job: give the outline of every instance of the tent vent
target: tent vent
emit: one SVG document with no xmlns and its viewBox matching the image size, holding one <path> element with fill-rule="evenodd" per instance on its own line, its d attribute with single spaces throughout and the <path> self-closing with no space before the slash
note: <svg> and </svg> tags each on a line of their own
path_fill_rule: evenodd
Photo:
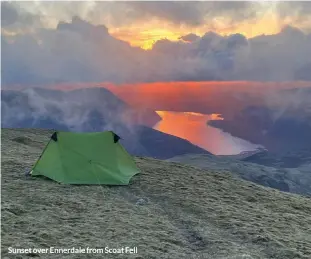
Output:
<svg viewBox="0 0 311 259">
<path fill-rule="evenodd" d="M 55 131 L 51 137 L 51 139 L 55 141 L 56 143 L 58 139 L 57 138 L 57 134 Z"/>
<path fill-rule="evenodd" d="M 114 132 L 114 143 L 117 143 L 119 141 L 120 137 L 116 134 Z"/>
</svg>

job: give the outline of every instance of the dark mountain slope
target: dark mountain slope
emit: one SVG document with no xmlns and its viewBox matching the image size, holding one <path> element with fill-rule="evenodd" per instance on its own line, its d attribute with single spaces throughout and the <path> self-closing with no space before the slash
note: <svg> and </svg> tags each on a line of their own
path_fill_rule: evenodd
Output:
<svg viewBox="0 0 311 259">
<path fill-rule="evenodd" d="M 209 125 L 219 128 L 233 135 L 249 141 L 253 143 L 262 145 L 272 152 L 278 153 L 296 151 L 311 148 L 311 121 L 308 114 L 297 116 L 288 112 L 279 117 L 275 117 L 278 111 L 264 107 L 248 107 L 236 115 L 233 119 L 227 120 L 209 121 Z"/>
<path fill-rule="evenodd" d="M 232 159 L 230 156 L 210 156 L 194 154 L 190 154 L 186 155 L 178 156 L 168 159 L 169 161 L 182 163 L 209 170 L 228 171 L 245 180 L 251 181 L 257 184 L 277 189 L 282 191 L 302 194 L 311 197 L 311 163 L 307 163 L 296 168 L 285 168 L 275 167 L 271 165 L 269 166 L 265 166 L 260 164 L 243 161 L 238 160 L 235 155 Z"/>
<path fill-rule="evenodd" d="M 277 167 L 284 168 L 295 168 L 311 162 L 311 148 L 309 149 L 304 149 L 297 151 L 279 153 L 265 152 L 259 152 L 243 159 L 242 158 L 243 161 L 255 163 L 267 166 Z"/>
</svg>

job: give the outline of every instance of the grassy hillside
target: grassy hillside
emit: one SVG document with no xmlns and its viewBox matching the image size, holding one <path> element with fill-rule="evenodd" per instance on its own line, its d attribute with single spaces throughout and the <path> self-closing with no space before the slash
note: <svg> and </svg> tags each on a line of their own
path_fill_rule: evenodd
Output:
<svg viewBox="0 0 311 259">
<path fill-rule="evenodd" d="M 243 161 L 261 164 L 263 165 L 284 168 L 294 168 L 302 166 L 307 164 L 311 164 L 311 146 L 307 149 L 297 151 L 287 152 L 283 154 L 276 154 L 268 152 L 259 152 L 255 154 L 249 156 L 242 159 Z"/>
<path fill-rule="evenodd" d="M 167 159 L 167 161 L 173 162 L 177 162 L 194 166 L 203 169 L 215 171 L 224 170 L 229 171 L 235 175 L 245 180 L 251 181 L 257 184 L 277 189 L 283 191 L 305 195 L 311 197 L 311 164 L 305 164 L 295 168 L 281 168 L 274 166 L 266 166 L 250 162 L 242 161 L 236 156 L 212 156 L 201 154 L 187 154 Z"/>
<path fill-rule="evenodd" d="M 142 258 L 210 258 L 215 259 L 236 258 L 311 258 L 311 200 L 298 195 L 286 193 L 256 185 L 250 182 L 238 179 L 228 173 L 217 171 L 210 171 L 176 163 L 138 157 L 136 161 L 142 173 L 134 177 L 130 186 L 117 187 L 97 186 L 69 186 L 60 184 L 41 178 L 28 178 L 23 174 L 36 161 L 49 137 L 51 132 L 35 130 L 9 130 L 3 129 L 2 137 L 2 258 Z M 133 255 L 119 254 L 107 255 L 73 254 L 66 256 L 62 254 L 31 254 L 14 256 L 7 253 L 10 246 L 16 248 L 45 248 L 53 246 L 59 248 L 83 247 L 100 248 L 107 246 L 114 248 L 125 246 L 138 246 L 138 254 Z"/>
</svg>

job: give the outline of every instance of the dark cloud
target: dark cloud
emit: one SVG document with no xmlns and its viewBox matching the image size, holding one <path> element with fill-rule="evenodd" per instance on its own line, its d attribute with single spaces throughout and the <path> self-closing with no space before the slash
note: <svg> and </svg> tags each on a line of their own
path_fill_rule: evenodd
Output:
<svg viewBox="0 0 311 259">
<path fill-rule="evenodd" d="M 290 17 L 294 15 L 296 15 L 300 17 L 301 19 L 310 18 L 311 16 L 311 2 L 305 1 L 286 1 L 282 2 L 279 2 L 277 6 L 277 10 L 280 16 L 284 18 L 285 17 Z"/>
<path fill-rule="evenodd" d="M 124 1 L 110 2 L 106 1 L 60 2 L 45 1 L 43 2 L 19 2 L 14 5 L 22 10 L 23 13 L 30 15 L 29 10 L 35 10 L 36 15 L 42 19 L 66 20 L 70 20 L 72 16 L 78 16 L 95 24 L 102 23 L 112 26 L 123 26 L 145 21 L 149 21 L 155 19 L 164 20 L 178 26 L 185 25 L 193 27 L 203 25 L 207 23 L 214 24 L 214 18 L 221 18 L 225 17 L 228 23 L 233 24 L 247 19 L 256 18 L 258 10 L 261 10 L 262 6 L 258 2 L 218 1 Z M 33 13 L 31 15 L 35 16 Z"/>
<path fill-rule="evenodd" d="M 311 63 L 310 63 L 303 65 L 296 70 L 295 73 L 295 80 L 310 81 L 311 81 Z"/>
<path fill-rule="evenodd" d="M 222 1 L 216 2 L 204 2 L 205 7 L 204 5 L 203 9 L 207 14 L 207 16 L 213 18 L 219 16 L 223 16 L 229 18 L 232 23 L 237 22 L 249 19 L 254 18 L 257 16 L 257 11 L 262 9 L 260 8 L 262 8 L 259 2 L 237 1 Z"/>
<path fill-rule="evenodd" d="M 108 4 L 107 3 L 99 2 L 96 4 L 96 8 L 90 14 L 98 13 L 104 11 L 108 8 L 116 15 L 110 16 L 111 21 L 119 24 L 123 21 L 128 23 L 137 21 L 138 20 L 149 20 L 155 18 L 168 21 L 176 25 L 185 24 L 191 26 L 198 26 L 204 24 L 207 22 L 212 22 L 215 17 L 225 16 L 225 17 L 229 18 L 230 22 L 236 22 L 255 17 L 258 9 L 260 5 L 250 2 L 231 2 L 187 1 L 131 1 L 129 2 L 116 2 Z"/>
<path fill-rule="evenodd" d="M 204 23 L 204 14 L 200 8 L 201 3 L 195 2 L 197 3 L 189 2 L 171 2 L 151 1 L 146 2 L 134 2 L 128 3 L 129 7 L 131 8 L 132 12 L 135 12 L 137 18 L 143 17 L 144 18 L 152 17 L 156 17 L 170 21 L 174 23 L 179 24 L 183 23 L 191 25 L 198 25 Z"/>
<path fill-rule="evenodd" d="M 42 23 L 45 20 L 52 20 L 56 22 L 63 20 L 69 21 L 72 16 L 78 16 L 94 24 L 106 24 L 110 27 L 114 27 L 125 26 L 155 19 L 164 20 L 176 26 L 185 25 L 194 27 L 208 24 L 209 28 L 217 27 L 218 19 L 228 28 L 246 21 L 250 23 L 254 22 L 265 14 L 270 11 L 276 12 L 279 16 L 281 25 L 288 18 L 294 21 L 305 22 L 305 27 L 308 27 L 307 23 L 310 19 L 311 7 L 311 2 L 305 2 L 289 1 L 274 3 L 276 2 L 248 1 L 124 1 L 110 2 L 106 1 L 58 2 L 49 1 L 35 2 L 3 2 L 4 24 L 11 23 L 16 19 L 16 13 L 21 23 L 32 23 L 43 26 L 47 25 Z M 311 27 L 309 22 L 309 29 Z"/>
<path fill-rule="evenodd" d="M 95 26 L 75 16 L 70 23 L 61 22 L 56 29 L 43 29 L 34 34 L 19 35 L 9 40 L 2 34 L 2 62 L 3 66 L 2 77 L 2 82 L 5 84 L 22 83 L 27 84 L 50 82 L 91 81 L 109 81 L 122 82 L 129 77 L 135 79 L 135 74 L 132 74 L 132 67 L 138 70 L 143 63 L 144 53 L 141 49 L 131 47 L 128 43 L 117 39 L 111 36 L 105 26 Z"/>
<path fill-rule="evenodd" d="M 13 24 L 17 21 L 18 17 L 18 13 L 16 9 L 8 2 L 1 2 L 1 26 L 7 26 Z"/>
<path fill-rule="evenodd" d="M 179 39 L 180 39 L 187 42 L 193 42 L 201 38 L 197 35 L 193 33 L 191 33 L 180 37 Z"/>
<path fill-rule="evenodd" d="M 19 7 L 18 2 L 1 2 L 1 28 L 12 32 L 30 30 L 32 30 L 36 28 L 42 27 L 41 15 L 37 14 L 33 14 L 26 12 L 21 8 Z"/>
<path fill-rule="evenodd" d="M 281 24 L 285 24 L 294 23 L 299 24 L 300 28 L 307 32 L 311 32 L 311 2 L 306 1 L 302 2 L 298 1 L 286 1 L 284 2 L 279 2 L 277 6 L 277 12 Z"/>
</svg>

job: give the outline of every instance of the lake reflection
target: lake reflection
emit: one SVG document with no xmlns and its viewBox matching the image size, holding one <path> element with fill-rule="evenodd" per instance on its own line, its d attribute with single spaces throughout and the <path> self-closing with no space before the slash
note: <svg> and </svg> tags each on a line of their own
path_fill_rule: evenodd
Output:
<svg viewBox="0 0 311 259">
<path fill-rule="evenodd" d="M 187 112 L 156 111 L 161 116 L 162 120 L 154 126 L 154 129 L 185 139 L 196 145 L 201 147 L 216 155 L 226 155 L 237 154 L 243 151 L 248 151 L 256 149 L 258 146 L 244 140 L 235 137 L 216 128 L 206 125 L 208 120 L 223 119 L 217 114 L 209 114 L 211 115 L 197 113 Z"/>
</svg>

